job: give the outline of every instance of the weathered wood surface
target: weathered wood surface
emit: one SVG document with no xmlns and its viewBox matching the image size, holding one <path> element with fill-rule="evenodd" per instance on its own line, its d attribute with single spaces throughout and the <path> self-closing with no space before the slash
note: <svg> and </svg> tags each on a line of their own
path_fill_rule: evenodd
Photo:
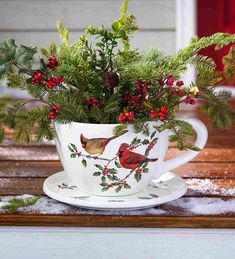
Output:
<svg viewBox="0 0 235 259">
<path fill-rule="evenodd" d="M 34 205 L 21 210 L 14 214 L 10 214 L 3 210 L 0 210 L 0 225 L 29 225 L 52 226 L 73 226 L 116 227 L 198 227 L 235 228 L 235 129 L 234 127 L 228 131 L 224 131 L 212 129 L 203 117 L 199 116 L 208 126 L 209 134 L 209 142 L 199 155 L 199 156 L 189 163 L 178 168 L 174 172 L 184 177 L 188 187 L 188 190 L 185 196 L 175 201 L 154 208 L 141 211 L 132 211 L 128 212 L 118 211 L 95 211 L 76 208 L 53 200 L 43 195 L 42 186 L 45 178 L 63 169 L 53 144 L 32 145 L 28 146 L 16 145 L 12 139 L 12 135 L 10 131 L 7 139 L 0 147 L 0 195 L 4 198 L 11 196 L 27 194 L 34 195 L 42 195 L 42 198 Z M 181 153 L 171 145 L 166 158 L 167 159 Z"/>
</svg>

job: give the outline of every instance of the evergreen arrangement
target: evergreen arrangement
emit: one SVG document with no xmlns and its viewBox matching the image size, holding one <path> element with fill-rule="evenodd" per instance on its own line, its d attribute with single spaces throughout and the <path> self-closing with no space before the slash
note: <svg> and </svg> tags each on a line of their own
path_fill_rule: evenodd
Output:
<svg viewBox="0 0 235 259">
<path fill-rule="evenodd" d="M 231 92 L 225 91 L 215 92 L 215 86 L 228 78 L 235 78 L 234 59 L 234 47 L 223 60 L 225 65 L 224 72 L 217 72 L 214 60 L 199 53 L 201 49 L 214 45 L 217 50 L 228 44 L 235 42 L 235 35 L 224 33 L 217 33 L 209 37 L 193 38 L 189 46 L 179 51 L 176 56 L 169 56 L 156 49 L 151 49 L 143 52 L 130 47 L 130 36 L 138 30 L 134 14 L 127 14 L 127 0 L 124 0 L 121 9 L 120 17 L 112 23 L 110 30 L 102 26 L 97 27 L 89 25 L 82 36 L 72 44 L 69 43 L 68 30 L 58 21 L 57 26 L 62 42 L 59 46 L 52 42 L 48 48 L 38 49 L 34 47 L 17 46 L 14 39 L 7 39 L 0 44 L 0 80 L 6 80 L 9 88 L 18 88 L 26 91 L 33 97 L 30 99 L 17 101 L 10 97 L 0 97 L 0 140 L 4 139 L 4 128 L 10 128 L 15 130 L 15 137 L 18 142 L 29 143 L 33 141 L 40 142 L 45 138 L 51 141 L 54 137 L 53 120 L 62 123 L 78 122 L 107 124 L 114 123 L 118 124 L 113 133 L 118 134 L 126 128 L 128 124 L 132 124 L 137 132 L 148 134 L 148 121 L 160 121 L 155 128 L 159 131 L 172 128 L 174 133 L 169 140 L 176 143 L 179 149 L 187 149 L 198 150 L 198 148 L 188 143 L 186 137 L 195 133 L 192 127 L 188 122 L 175 119 L 175 114 L 179 104 L 183 102 L 189 105 L 200 103 L 202 112 L 208 116 L 214 127 L 223 128 L 229 128 L 233 122 L 235 113 L 227 102 Z M 187 70 L 188 65 L 195 65 L 197 72 L 197 80 L 189 85 L 185 85 L 180 76 Z"/>
</svg>

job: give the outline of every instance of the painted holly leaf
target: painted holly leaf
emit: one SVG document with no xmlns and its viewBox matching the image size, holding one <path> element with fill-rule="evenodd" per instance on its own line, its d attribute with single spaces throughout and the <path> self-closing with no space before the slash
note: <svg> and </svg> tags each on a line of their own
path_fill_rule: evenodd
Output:
<svg viewBox="0 0 235 259">
<path fill-rule="evenodd" d="M 149 194 L 150 196 L 154 198 L 158 198 L 159 196 L 155 194 Z"/>
<path fill-rule="evenodd" d="M 75 158 L 76 157 L 76 153 L 71 153 L 70 156 L 70 158 Z"/>
<path fill-rule="evenodd" d="M 130 185 L 126 183 L 125 185 L 124 183 L 124 188 L 127 189 L 131 189 L 131 186 Z"/>
<path fill-rule="evenodd" d="M 71 146 L 76 153 L 78 151 L 76 145 L 75 145 L 72 143 L 70 143 Z"/>
<path fill-rule="evenodd" d="M 154 146 L 157 142 L 158 140 L 158 138 L 155 138 L 154 139 L 153 138 L 151 142 Z"/>
<path fill-rule="evenodd" d="M 134 177 L 137 182 L 139 182 L 141 179 L 141 174 L 137 173 L 135 173 Z"/>
<path fill-rule="evenodd" d="M 131 141 L 131 145 L 130 143 L 131 147 L 133 145 L 137 145 L 142 141 L 136 137 Z"/>
<path fill-rule="evenodd" d="M 94 165 L 98 168 L 98 169 L 103 170 L 103 167 L 101 165 L 97 164 Z"/>
<path fill-rule="evenodd" d="M 119 185 L 115 190 L 116 193 L 120 192 L 122 188 L 123 187 Z"/>
<path fill-rule="evenodd" d="M 107 191 L 109 188 L 107 186 L 102 188 L 102 192 Z"/>
<path fill-rule="evenodd" d="M 143 167 L 143 172 L 146 173 L 150 172 L 149 171 L 149 169 L 145 167 L 144 169 Z"/>
<path fill-rule="evenodd" d="M 142 142 L 143 145 L 145 145 L 149 144 L 149 140 L 148 139 L 144 139 Z"/>
<path fill-rule="evenodd" d="M 106 181 L 106 177 L 104 176 L 102 176 L 101 179 L 102 182 L 105 182 Z"/>
<path fill-rule="evenodd" d="M 146 200 L 153 199 L 150 197 L 138 197 L 139 199 Z"/>
<path fill-rule="evenodd" d="M 69 151 L 74 152 L 75 151 L 69 144 L 68 147 Z"/>
<path fill-rule="evenodd" d="M 156 131 L 155 131 L 151 134 L 150 138 L 153 139 L 156 134 Z"/>
<path fill-rule="evenodd" d="M 94 171 L 93 176 L 100 176 L 101 174 L 101 172 L 95 172 Z"/>
<path fill-rule="evenodd" d="M 82 159 L 82 163 L 84 167 L 87 167 L 87 161 L 84 159 Z"/>
<path fill-rule="evenodd" d="M 116 169 L 115 168 L 111 168 L 110 170 L 109 168 L 109 173 L 113 174 L 117 174 L 118 173 Z"/>
<path fill-rule="evenodd" d="M 145 156 L 148 156 L 150 151 L 149 149 L 146 149 L 145 154 Z"/>
<path fill-rule="evenodd" d="M 115 161 L 115 164 L 117 168 L 122 168 L 121 164 L 117 161 Z"/>
</svg>

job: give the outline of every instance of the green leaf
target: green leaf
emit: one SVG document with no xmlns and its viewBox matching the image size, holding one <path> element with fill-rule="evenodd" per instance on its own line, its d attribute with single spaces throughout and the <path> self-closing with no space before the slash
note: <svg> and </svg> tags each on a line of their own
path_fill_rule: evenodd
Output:
<svg viewBox="0 0 235 259">
<path fill-rule="evenodd" d="M 142 177 L 141 174 L 137 173 L 135 173 L 134 177 L 137 182 L 139 182 L 140 181 Z"/>
<path fill-rule="evenodd" d="M 21 64 L 26 65 L 28 62 L 33 60 L 33 57 L 36 52 L 37 52 L 36 48 L 32 48 L 21 45 L 18 49 L 17 54 L 16 53 L 15 59 L 17 64 Z"/>
<path fill-rule="evenodd" d="M 123 131 L 127 129 L 127 125 L 123 124 L 122 124 L 115 126 L 115 128 L 113 129 L 113 133 L 116 137 L 117 136 L 121 135 Z"/>
<path fill-rule="evenodd" d="M 117 32 L 118 31 L 120 27 L 120 23 L 117 21 L 116 21 L 112 23 L 112 28 L 114 32 Z"/>
<path fill-rule="evenodd" d="M 156 134 L 156 131 L 153 131 L 150 137 L 152 140 Z"/>
<path fill-rule="evenodd" d="M 5 134 L 4 128 L 0 127 L 0 143 L 3 141 Z"/>
<path fill-rule="evenodd" d="M 144 169 L 143 167 L 143 172 L 146 173 L 150 172 L 149 171 L 149 169 L 145 167 Z"/>
<path fill-rule="evenodd" d="M 93 176 L 100 176 L 101 174 L 101 172 L 95 172 L 94 171 Z"/>
<path fill-rule="evenodd" d="M 143 145 L 145 145 L 149 144 L 149 140 L 148 139 L 144 139 L 142 142 Z"/>
<path fill-rule="evenodd" d="M 12 65 L 12 61 L 9 61 L 1 65 L 0 66 L 0 76 L 4 74 L 10 67 Z"/>
<path fill-rule="evenodd" d="M 130 185 L 126 183 L 125 185 L 124 183 L 124 188 L 127 189 L 131 189 L 131 186 Z"/>
<path fill-rule="evenodd" d="M 122 168 L 121 164 L 119 162 L 115 161 L 115 164 L 117 168 Z"/>
<path fill-rule="evenodd" d="M 84 159 L 82 159 L 82 163 L 84 167 L 87 167 L 87 161 Z"/>
<path fill-rule="evenodd" d="M 116 193 L 120 192 L 122 188 L 123 187 L 119 185 L 115 190 Z"/>
<path fill-rule="evenodd" d="M 170 135 L 168 139 L 170 143 L 171 142 L 174 142 L 178 140 L 177 136 L 175 135 Z"/>
<path fill-rule="evenodd" d="M 70 156 L 70 158 L 76 158 L 76 153 L 71 153 Z"/>
<path fill-rule="evenodd" d="M 98 169 L 103 170 L 103 167 L 101 165 L 97 164 L 94 165 L 98 168 Z"/>
<path fill-rule="evenodd" d="M 36 202 L 41 198 L 37 196 L 35 196 L 35 197 L 23 199 L 12 199 L 8 200 L 8 204 L 2 206 L 2 210 L 3 209 L 7 210 L 12 213 L 16 212 L 19 208 L 30 206 L 36 204 Z"/>
<path fill-rule="evenodd" d="M 57 29 L 63 42 L 67 47 L 69 43 L 68 36 L 68 29 L 63 26 L 61 22 L 62 21 L 57 21 Z"/>
<path fill-rule="evenodd" d="M 110 170 L 109 168 L 109 173 L 113 174 L 117 174 L 117 170 L 115 168 L 111 168 Z"/>
<path fill-rule="evenodd" d="M 78 152 L 76 145 L 72 143 L 70 143 L 71 146 L 75 152 Z"/>
<path fill-rule="evenodd" d="M 102 192 L 106 191 L 110 188 L 106 187 L 103 187 L 102 190 Z"/>
</svg>

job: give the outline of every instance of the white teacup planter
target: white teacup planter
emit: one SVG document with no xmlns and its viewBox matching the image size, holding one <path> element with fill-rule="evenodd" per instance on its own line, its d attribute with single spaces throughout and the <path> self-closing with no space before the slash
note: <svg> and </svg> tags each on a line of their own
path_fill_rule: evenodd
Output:
<svg viewBox="0 0 235 259">
<path fill-rule="evenodd" d="M 113 136 L 113 129 L 118 124 L 90 124 L 73 122 L 68 124 L 61 124 L 55 123 L 56 135 L 56 145 L 64 170 L 77 186 L 81 190 L 90 195 L 103 196 L 120 196 L 131 195 L 143 191 L 148 185 L 152 179 L 157 179 L 165 173 L 186 163 L 198 155 L 199 152 L 193 151 L 187 151 L 169 160 L 165 161 L 165 156 L 168 149 L 168 142 L 169 130 L 158 133 L 153 126 L 157 124 L 149 121 L 150 129 L 150 135 L 148 136 L 140 133 L 136 134 L 131 126 L 128 126 L 127 130 L 118 136 Z M 189 118 L 183 120 L 192 124 L 197 134 L 195 145 L 202 149 L 206 143 L 208 134 L 205 126 L 200 120 Z"/>
</svg>

